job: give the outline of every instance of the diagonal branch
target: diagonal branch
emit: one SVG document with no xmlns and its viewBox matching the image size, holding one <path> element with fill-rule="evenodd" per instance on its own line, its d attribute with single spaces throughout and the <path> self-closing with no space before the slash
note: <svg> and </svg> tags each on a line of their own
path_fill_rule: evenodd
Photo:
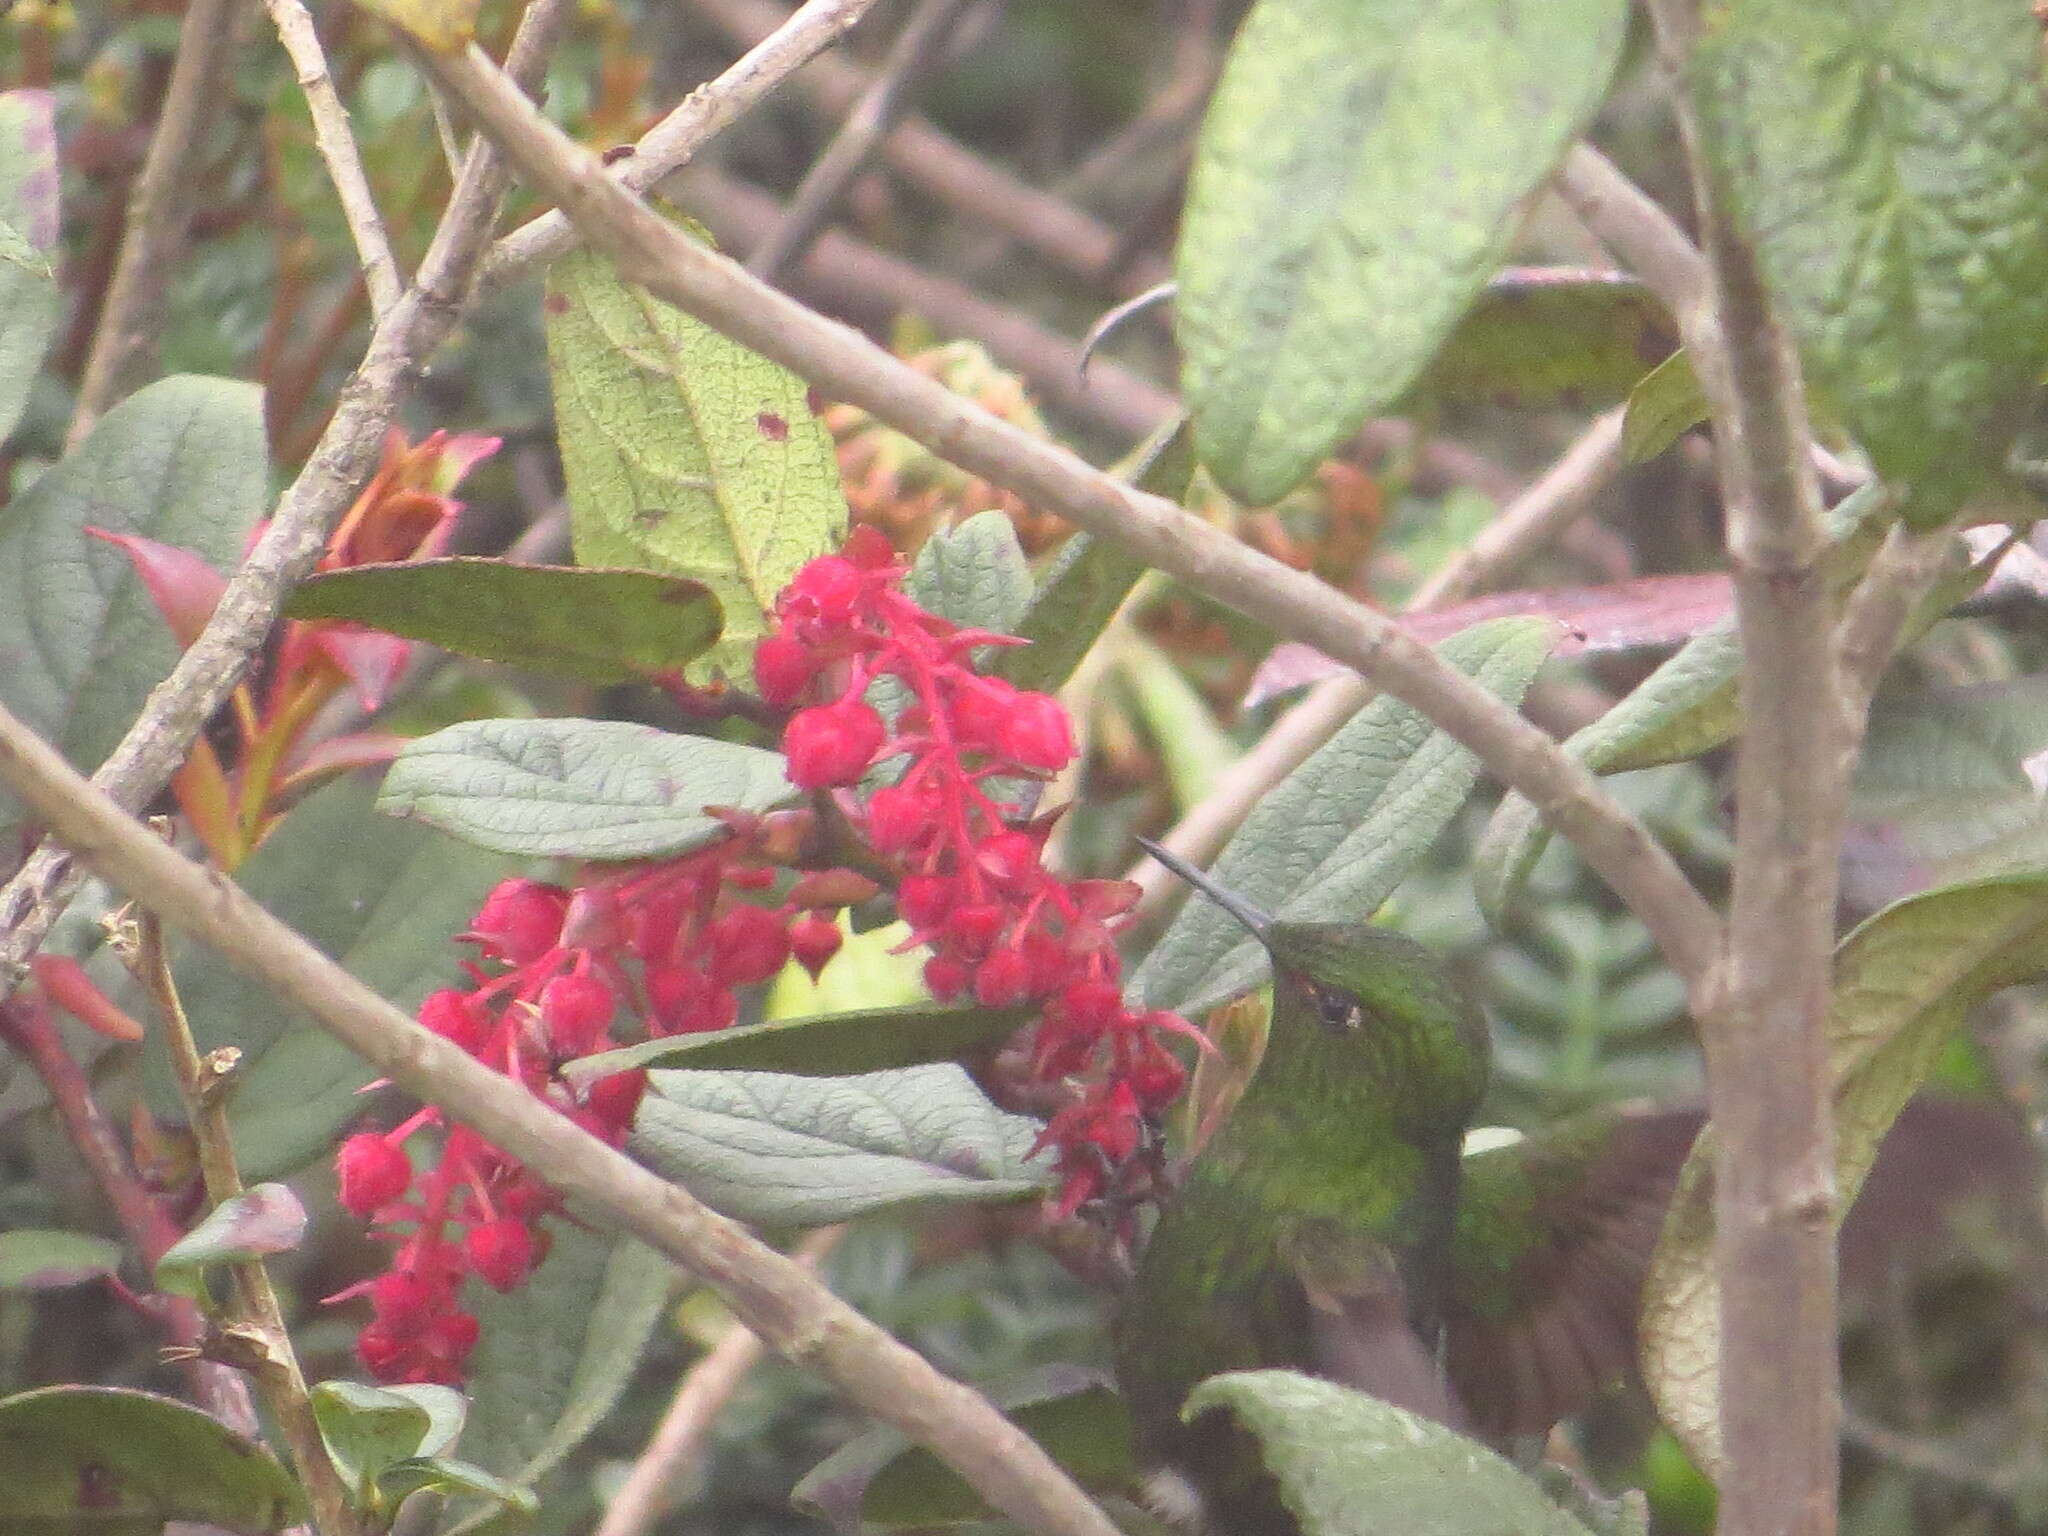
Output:
<svg viewBox="0 0 2048 1536">
<path fill-rule="evenodd" d="M 591 246 L 612 256 L 629 279 L 986 479 L 1111 540 L 1280 633 L 1316 646 L 1418 709 L 1474 751 L 1492 772 L 1523 793 L 1640 915 L 1677 972 L 1693 987 L 1703 987 L 1718 957 L 1720 924 L 1708 905 L 1649 833 L 1550 738 L 1386 619 L 1310 577 L 1259 554 L 1165 500 L 1126 487 L 1061 447 L 1038 441 L 913 370 L 855 333 L 806 309 L 690 239 L 611 178 L 600 163 L 546 121 L 479 49 L 444 55 L 418 53 L 426 68 L 472 113 L 533 186 L 556 201 Z"/>
<path fill-rule="evenodd" d="M 1116 1536 L 1116 1529 L 1023 1432 L 972 1389 L 952 1380 L 839 1299 L 794 1261 L 589 1134 L 527 1091 L 409 1019 L 256 903 L 229 879 L 186 860 L 81 778 L 53 749 L 0 707 L 0 779 L 96 872 L 185 933 L 209 945 L 281 1000 L 304 1010 L 399 1087 L 441 1107 L 538 1172 L 564 1195 L 587 1203 L 706 1281 L 745 1325 L 794 1362 L 836 1384 L 851 1400 L 938 1452 L 998 1509 L 1045 1536 Z"/>
</svg>

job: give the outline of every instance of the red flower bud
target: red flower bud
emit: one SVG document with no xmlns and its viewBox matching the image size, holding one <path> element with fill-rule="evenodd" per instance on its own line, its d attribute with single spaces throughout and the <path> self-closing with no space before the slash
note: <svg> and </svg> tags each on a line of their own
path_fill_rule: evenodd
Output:
<svg viewBox="0 0 2048 1536">
<path fill-rule="evenodd" d="M 980 903 L 955 908 L 945 920 L 943 931 L 947 947 L 964 959 L 973 959 L 986 955 L 1006 924 L 1007 915 L 1002 908 L 990 903 Z"/>
<path fill-rule="evenodd" d="M 776 706 L 788 706 L 796 701 L 816 673 L 816 662 L 812 651 L 792 636 L 778 633 L 765 637 L 757 647 L 754 658 L 754 671 L 758 691 L 763 700 Z"/>
<path fill-rule="evenodd" d="M 604 1139 L 619 1142 L 631 1128 L 648 1079 L 643 1069 L 613 1074 L 590 1085 L 585 1096 L 585 1107 L 603 1129 Z"/>
<path fill-rule="evenodd" d="M 975 975 L 974 990 L 977 1001 L 986 1007 L 1001 1007 L 1022 1001 L 1030 992 L 1030 966 L 1022 954 L 1014 949 L 998 949 L 984 960 Z"/>
<path fill-rule="evenodd" d="M 945 918 L 957 898 L 957 885 L 952 879 L 939 876 L 918 875 L 906 877 L 900 884 L 897 895 L 898 912 L 914 928 L 922 930 L 934 926 Z"/>
<path fill-rule="evenodd" d="M 999 740 L 1004 753 L 1021 766 L 1054 772 L 1065 767 L 1076 754 L 1069 716 L 1056 700 L 1042 693 L 1026 692 L 1017 694 L 1002 725 Z"/>
<path fill-rule="evenodd" d="M 887 569 L 896 561 L 896 551 L 882 531 L 863 523 L 852 530 L 843 547 L 843 557 L 858 569 L 871 571 Z"/>
<path fill-rule="evenodd" d="M 886 736 L 880 716 L 862 700 L 848 699 L 839 703 L 805 710 L 792 717 L 784 731 L 783 745 L 788 779 L 801 788 L 814 789 L 856 783 L 869 767 Z"/>
<path fill-rule="evenodd" d="M 982 870 L 992 879 L 1002 884 L 1015 885 L 1040 873 L 1038 842 L 1024 832 L 1004 831 L 984 840 L 976 850 L 975 856 Z"/>
<path fill-rule="evenodd" d="M 610 987 L 593 975 L 566 975 L 553 978 L 542 988 L 539 998 L 540 1023 L 557 1058 L 571 1059 L 592 1053 L 604 1044 L 616 1004 Z"/>
<path fill-rule="evenodd" d="M 963 678 L 953 706 L 955 732 L 962 745 L 986 752 L 1003 752 L 1011 714 L 1018 696 L 1017 689 L 1000 679 L 975 677 L 969 673 Z"/>
<path fill-rule="evenodd" d="M 927 795 L 899 785 L 878 789 L 870 798 L 866 808 L 866 828 L 868 841 L 877 852 L 887 855 L 899 854 L 910 848 L 924 835 L 937 829 L 936 807 Z"/>
<path fill-rule="evenodd" d="M 824 556 L 810 561 L 798 571 L 783 595 L 783 600 L 796 612 L 832 624 L 842 623 L 851 617 L 861 595 L 863 584 L 859 569 L 847 559 L 835 556 Z"/>
<path fill-rule="evenodd" d="M 559 945 L 569 894 L 560 887 L 517 877 L 500 883 L 487 895 L 466 937 L 480 941 L 488 954 L 520 966 L 541 957 Z"/>
<path fill-rule="evenodd" d="M 415 1332 L 447 1304 L 447 1294 L 423 1276 L 413 1270 L 394 1270 L 374 1279 L 369 1289 L 373 1312 L 378 1322 L 394 1337 L 403 1337 Z"/>
<path fill-rule="evenodd" d="M 485 1282 L 501 1292 L 509 1291 L 521 1283 L 532 1270 L 535 1252 L 532 1235 L 525 1224 L 511 1217 L 474 1225 L 465 1237 L 465 1251 L 474 1270 Z"/>
<path fill-rule="evenodd" d="M 492 1020 L 486 1010 L 472 995 L 450 987 L 433 992 L 421 1003 L 417 1016 L 422 1025 L 437 1035 L 471 1054 L 478 1053 L 490 1037 Z"/>
<path fill-rule="evenodd" d="M 710 970 L 713 985 L 724 988 L 755 984 L 773 977 L 790 957 L 790 938 L 783 919 L 764 908 L 740 904 L 713 923 L 708 936 L 712 951 Z"/>
<path fill-rule="evenodd" d="M 968 966 L 961 961 L 944 956 L 933 956 L 923 968 L 923 978 L 927 987 L 936 999 L 947 1002 L 965 992 L 974 976 Z"/>
<path fill-rule="evenodd" d="M 340 1204 L 358 1217 L 367 1219 L 377 1210 L 403 1196 L 412 1182 L 412 1166 L 403 1149 L 379 1133 L 360 1133 L 346 1139 L 335 1154 Z"/>
<path fill-rule="evenodd" d="M 788 933 L 790 952 L 815 981 L 825 965 L 840 949 L 844 938 L 839 925 L 830 918 L 814 913 L 798 918 L 791 926 Z"/>
</svg>

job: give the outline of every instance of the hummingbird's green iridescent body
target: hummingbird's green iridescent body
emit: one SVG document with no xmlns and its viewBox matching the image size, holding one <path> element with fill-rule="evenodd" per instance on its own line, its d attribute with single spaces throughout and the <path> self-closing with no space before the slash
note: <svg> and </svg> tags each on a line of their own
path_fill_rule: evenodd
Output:
<svg viewBox="0 0 2048 1536">
<path fill-rule="evenodd" d="M 1636 1287 L 1691 1120 L 1662 1123 L 1640 1148 L 1641 1130 L 1611 1115 L 1482 1159 L 1461 1158 L 1462 1143 L 1486 1089 L 1491 1047 L 1483 1014 L 1420 944 L 1372 924 L 1275 922 L 1170 856 L 1162 860 L 1253 929 L 1272 955 L 1275 1001 L 1264 1056 L 1231 1116 L 1193 1163 L 1147 1241 L 1116 1323 L 1116 1367 L 1145 1461 L 1172 1470 L 1200 1496 L 1200 1523 L 1227 1536 L 1292 1536 L 1296 1529 L 1247 1436 L 1216 1412 L 1184 1424 L 1179 1408 L 1196 1383 L 1222 1371 L 1282 1367 L 1330 1378 L 1458 1428 L 1496 1436 L 1548 1427 L 1629 1360 Z"/>
</svg>

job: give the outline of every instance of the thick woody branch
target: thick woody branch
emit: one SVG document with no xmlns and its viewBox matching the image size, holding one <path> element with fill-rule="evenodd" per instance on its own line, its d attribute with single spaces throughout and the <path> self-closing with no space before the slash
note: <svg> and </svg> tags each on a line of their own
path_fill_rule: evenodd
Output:
<svg viewBox="0 0 2048 1536">
<path fill-rule="evenodd" d="M 420 57 L 537 189 L 556 201 L 590 245 L 611 255 L 630 280 L 926 445 L 944 458 L 1137 553 L 1151 563 L 1277 631 L 1315 646 L 1416 707 L 1475 752 L 1491 771 L 1522 792 L 1639 913 L 1678 973 L 1697 986 L 1719 955 L 1719 925 L 1711 910 L 1647 831 L 1542 732 L 1388 620 L 1312 578 L 1257 553 L 1170 502 L 1126 487 L 1063 448 L 1036 440 L 918 373 L 850 330 L 813 313 L 691 240 L 608 176 L 597 160 L 548 123 L 478 49 Z"/>
<path fill-rule="evenodd" d="M 220 875 L 186 860 L 77 775 L 53 749 L 0 708 L 0 779 L 91 868 L 174 927 L 218 950 L 229 962 L 287 1004 L 302 1009 L 402 1089 L 442 1108 L 533 1169 L 564 1195 L 583 1202 L 702 1278 L 724 1298 L 740 1320 L 779 1352 L 837 1385 L 850 1399 L 940 1454 L 998 1509 L 1045 1536 L 1115 1536 L 1115 1528 L 1030 1439 L 974 1391 L 950 1379 L 837 1298 L 798 1264 L 578 1127 L 523 1089 L 400 1013 Z"/>
</svg>

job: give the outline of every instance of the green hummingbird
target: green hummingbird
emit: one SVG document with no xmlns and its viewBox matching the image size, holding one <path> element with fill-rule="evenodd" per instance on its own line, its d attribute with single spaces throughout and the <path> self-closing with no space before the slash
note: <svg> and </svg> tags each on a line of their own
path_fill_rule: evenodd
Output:
<svg viewBox="0 0 2048 1536">
<path fill-rule="evenodd" d="M 1296 1529 L 1248 1436 L 1217 1412 L 1183 1424 L 1179 1409 L 1197 1382 L 1222 1371 L 1282 1367 L 1328 1378 L 1487 1440 L 1543 1433 L 1632 1365 L 1639 1291 L 1676 1172 L 1699 1124 L 1696 1114 L 1601 1112 L 1479 1155 L 1464 1156 L 1464 1139 L 1487 1087 L 1492 1046 L 1480 1008 L 1419 943 L 1367 922 L 1278 922 L 1149 842 L 1152 855 L 1243 923 L 1270 952 L 1275 996 L 1264 1055 L 1237 1105 L 1187 1171 L 1147 1240 L 1115 1323 L 1115 1370 L 1129 1409 L 1160 1514 L 1230 1536 L 1292 1536 Z"/>
</svg>

